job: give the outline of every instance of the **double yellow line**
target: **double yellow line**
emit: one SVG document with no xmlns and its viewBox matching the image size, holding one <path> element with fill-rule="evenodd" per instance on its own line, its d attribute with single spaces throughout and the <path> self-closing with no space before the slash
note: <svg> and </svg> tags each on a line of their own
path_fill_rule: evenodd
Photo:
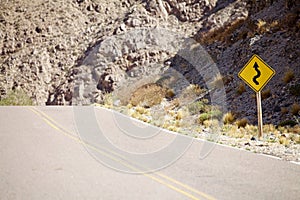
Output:
<svg viewBox="0 0 300 200">
<path fill-rule="evenodd" d="M 127 159 L 120 155 L 107 149 L 101 149 L 92 145 L 85 141 L 84 141 L 77 137 L 69 131 L 64 128 L 52 118 L 50 116 L 34 107 L 28 107 L 31 111 L 37 115 L 43 120 L 51 127 L 71 139 L 83 145 L 92 150 L 96 151 L 101 154 L 119 163 L 128 168 L 137 172 L 142 172 L 142 170 L 130 164 L 130 163 Z M 208 195 L 191 187 L 172 178 L 158 172 L 152 174 L 142 173 L 142 175 L 151 179 L 177 192 L 178 192 L 187 197 L 194 200 L 199 200 L 199 198 L 194 195 L 195 194 L 209 200 L 216 200 L 212 196 Z M 167 179 L 170 183 L 166 182 Z M 182 189 L 181 188 L 185 188 L 185 191 Z"/>
</svg>

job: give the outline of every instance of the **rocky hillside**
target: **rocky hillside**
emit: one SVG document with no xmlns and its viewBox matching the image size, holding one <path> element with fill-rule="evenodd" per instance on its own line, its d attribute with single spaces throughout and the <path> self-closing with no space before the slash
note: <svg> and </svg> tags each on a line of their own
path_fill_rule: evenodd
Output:
<svg viewBox="0 0 300 200">
<path fill-rule="evenodd" d="M 38 105 L 76 105 L 96 103 L 104 100 L 107 93 L 113 93 L 119 104 L 126 104 L 139 88 L 155 83 L 164 89 L 159 94 L 170 94 L 170 88 L 173 92 L 172 96 L 178 97 L 189 84 L 199 84 L 201 88 L 212 89 L 206 80 L 211 78 L 225 87 L 227 108 L 238 118 L 247 117 L 250 122 L 255 123 L 256 115 L 254 92 L 237 77 L 237 73 L 254 53 L 259 55 L 272 67 L 276 70 L 276 75 L 263 91 L 264 122 L 277 124 L 293 119 L 300 109 L 299 31 L 300 27 L 299 14 L 299 1 L 291 0 L 256 1 L 252 0 L 142 0 L 138 1 L 130 0 L 60 0 L 54 1 L 32 0 L 1 0 L 0 6 L 0 100 L 4 100 L 14 91 L 23 91 Z M 204 67 L 208 63 L 217 67 L 219 72 L 206 79 L 205 75 L 200 78 L 202 68 L 195 67 L 191 61 L 184 59 L 183 55 L 190 56 L 188 52 L 202 52 L 201 56 L 196 53 L 193 58 L 199 57 L 203 60 L 196 62 Z"/>
</svg>

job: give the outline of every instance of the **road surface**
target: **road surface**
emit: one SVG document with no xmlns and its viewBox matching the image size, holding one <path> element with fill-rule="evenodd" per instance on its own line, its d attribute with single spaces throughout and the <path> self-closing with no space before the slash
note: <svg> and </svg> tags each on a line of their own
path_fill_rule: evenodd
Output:
<svg viewBox="0 0 300 200">
<path fill-rule="evenodd" d="M 87 137 L 79 132 L 88 127 L 78 127 L 78 120 L 82 120 L 72 107 L 0 107 L 0 199 L 105 199 L 113 200 L 126 199 L 130 200 L 141 199 L 270 199 L 300 199 L 300 166 L 292 163 L 253 153 L 219 145 L 212 145 L 199 140 L 192 140 L 186 151 L 182 151 L 181 157 L 170 164 L 162 163 L 185 148 L 178 146 L 173 152 L 169 151 L 164 153 L 169 157 L 159 157 L 161 148 L 171 146 L 170 142 L 182 137 L 153 127 L 150 130 L 157 130 L 151 137 L 139 138 L 139 133 L 125 133 L 115 120 L 128 122 L 128 117 L 120 115 L 114 118 L 110 111 L 95 107 L 95 116 L 103 133 L 116 148 L 109 148 L 106 144 L 98 143 L 97 139 L 88 141 L 93 135 Z M 139 157 L 150 154 L 157 151 L 157 159 L 151 157 L 149 164 L 143 158 L 139 164 Z M 160 167 L 159 162 L 166 165 L 159 170 L 145 172 L 151 168 Z M 200 154 L 207 148 L 208 155 L 199 160 Z M 130 126 L 139 126 L 143 128 L 144 124 L 134 121 Z M 87 132 L 97 130 L 87 129 Z M 88 122 L 90 118 L 83 118 Z M 188 141 L 185 136 L 184 141 Z"/>
</svg>

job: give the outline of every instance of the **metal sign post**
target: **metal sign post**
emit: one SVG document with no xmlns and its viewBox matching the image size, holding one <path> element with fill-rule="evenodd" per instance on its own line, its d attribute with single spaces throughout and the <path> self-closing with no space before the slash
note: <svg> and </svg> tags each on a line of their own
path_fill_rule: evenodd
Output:
<svg viewBox="0 0 300 200">
<path fill-rule="evenodd" d="M 262 112 L 261 97 L 261 91 L 260 91 L 256 93 L 257 105 L 258 122 L 258 138 L 261 138 L 263 135 L 263 127 Z"/>
</svg>

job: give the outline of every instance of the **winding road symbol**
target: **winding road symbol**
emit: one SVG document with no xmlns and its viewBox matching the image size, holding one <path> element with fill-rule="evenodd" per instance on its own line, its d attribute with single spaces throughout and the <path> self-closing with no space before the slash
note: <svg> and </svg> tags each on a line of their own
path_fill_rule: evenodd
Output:
<svg viewBox="0 0 300 200">
<path fill-rule="evenodd" d="M 264 87 L 270 80 L 275 74 L 275 70 L 273 69 L 257 55 L 254 54 L 251 58 L 241 70 L 238 74 L 239 78 L 240 78 L 246 83 L 256 92 L 257 92 L 261 91 Z"/>
<path fill-rule="evenodd" d="M 261 73 L 259 69 L 258 70 L 259 67 L 257 63 L 255 62 L 254 66 L 253 67 L 257 73 L 258 74 L 254 76 L 252 80 L 253 80 L 253 82 L 257 85 L 259 85 L 259 82 L 257 80 L 261 75 Z"/>
</svg>

